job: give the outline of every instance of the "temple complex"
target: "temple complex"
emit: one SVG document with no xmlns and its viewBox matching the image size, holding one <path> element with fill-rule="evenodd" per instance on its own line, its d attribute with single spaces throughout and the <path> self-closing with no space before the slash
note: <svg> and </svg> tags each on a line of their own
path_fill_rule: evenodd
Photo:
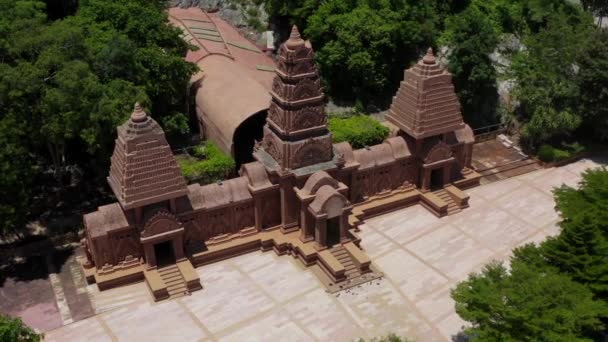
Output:
<svg viewBox="0 0 608 342">
<path fill-rule="evenodd" d="M 472 129 L 464 123 L 449 73 L 438 65 L 430 49 L 421 61 L 407 71 L 391 107 L 388 120 L 399 128 L 398 136 L 387 138 L 383 143 L 355 150 L 346 142 L 332 144 L 324 107 L 324 97 L 311 43 L 302 39 L 295 25 L 289 38 L 279 49 L 277 65 L 268 100 L 268 115 L 261 140 L 253 148 L 254 161 L 241 165 L 238 177 L 209 185 L 187 184 L 181 174 L 160 126 L 137 103 L 129 120 L 119 128 L 108 181 L 118 201 L 84 216 L 86 235 L 84 239 L 87 261 L 84 265 L 88 282 L 97 282 L 101 290 L 144 279 L 156 300 L 180 296 L 202 288 L 194 267 L 258 249 L 291 255 L 307 266 L 314 267 L 330 291 L 336 291 L 362 283 L 380 276 L 363 250 L 359 248 L 359 225 L 366 218 L 410 205 L 420 204 L 438 216 L 445 216 L 468 207 L 468 196 L 461 190 L 479 184 L 479 175 L 470 168 L 473 139 Z"/>
</svg>

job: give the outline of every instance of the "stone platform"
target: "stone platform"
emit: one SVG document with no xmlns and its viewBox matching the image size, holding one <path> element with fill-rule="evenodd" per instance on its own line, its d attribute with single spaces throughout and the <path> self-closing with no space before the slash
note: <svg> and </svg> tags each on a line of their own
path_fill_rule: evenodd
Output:
<svg viewBox="0 0 608 342">
<path fill-rule="evenodd" d="M 97 316 L 47 332 L 46 341 L 109 341 L 114 338 L 120 341 L 142 340 L 151 341 L 251 341 L 269 340 L 310 341 L 344 341 L 383 335 L 392 332 L 420 341 L 448 341 L 459 332 L 463 323 L 455 313 L 449 291 L 470 272 L 478 270 L 491 259 L 508 260 L 512 248 L 528 242 L 538 242 L 559 232 L 551 189 L 562 184 L 576 186 L 584 169 L 601 165 L 598 161 L 586 159 L 567 166 L 542 170 L 468 190 L 471 208 L 450 216 L 439 218 L 418 205 L 369 219 L 360 228 L 361 246 L 385 277 L 335 294 L 329 294 L 310 268 L 305 268 L 296 260 L 258 251 L 197 268 L 204 289 L 178 299 L 154 303 L 143 282 L 101 292 L 93 284 L 86 287 Z"/>
</svg>

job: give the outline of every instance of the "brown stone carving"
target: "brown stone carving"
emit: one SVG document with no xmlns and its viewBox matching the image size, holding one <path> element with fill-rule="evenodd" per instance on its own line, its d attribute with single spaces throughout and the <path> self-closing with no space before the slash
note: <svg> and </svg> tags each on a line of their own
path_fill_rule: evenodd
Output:
<svg viewBox="0 0 608 342">
<path fill-rule="evenodd" d="M 296 26 L 294 26 L 289 39 L 279 48 L 278 65 L 271 93 L 272 99 L 268 119 L 272 124 L 266 126 L 265 130 L 263 149 L 284 169 L 294 169 L 331 160 L 333 157 L 331 145 L 331 137 L 327 129 L 327 120 L 324 110 L 324 98 L 318 73 L 313 61 L 314 55 L 310 42 L 302 40 Z"/>
<path fill-rule="evenodd" d="M 468 200 L 454 190 L 459 186 L 468 187 L 478 182 L 478 174 L 469 169 L 474 139 L 472 130 L 462 122 L 450 76 L 436 64 L 431 50 L 414 68 L 408 70 L 389 113 L 389 119 L 402 126 L 399 134 L 379 144 L 355 150 L 346 141 L 332 146 L 318 74 L 312 61 L 314 55 L 309 42 L 302 40 L 295 26 L 290 39 L 281 46 L 265 133 L 256 156 L 259 161 L 242 165 L 239 177 L 201 186 L 197 184 L 186 185 L 161 128 L 137 104 L 128 122 L 119 127 L 108 181 L 119 202 L 99 207 L 97 211 L 84 216 L 87 280 L 93 279 L 103 289 L 144 277 L 157 298 L 162 297 L 163 288 L 156 283 L 154 274 L 169 262 L 203 264 L 259 248 L 294 254 L 307 265 L 317 263 L 335 284 L 349 278 L 342 263 L 344 256 L 358 260 L 347 265 L 359 265 L 356 273 L 369 271 L 369 261 L 355 245 L 359 238 L 351 229 L 359 224 L 361 215 L 373 215 L 421 201 L 438 216 L 468 206 Z M 179 270 L 190 290 L 193 270 L 187 271 L 182 263 Z M 435 195 L 427 195 L 426 191 L 436 191 Z M 353 203 L 361 206 L 353 210 Z"/>
<path fill-rule="evenodd" d="M 331 144 L 326 140 L 318 140 L 311 138 L 305 142 L 297 147 L 295 151 L 292 164 L 294 168 L 320 163 L 329 160 L 331 156 Z"/>
<path fill-rule="evenodd" d="M 141 233 L 141 237 L 148 237 L 169 232 L 182 228 L 181 224 L 175 216 L 167 211 L 161 210 L 151 217 L 146 223 Z"/>
<path fill-rule="evenodd" d="M 450 146 L 443 142 L 439 141 L 429 149 L 424 160 L 425 164 L 429 164 L 441 161 L 446 160 L 452 157 L 452 152 Z"/>
<path fill-rule="evenodd" d="M 264 150 L 269 154 L 276 160 L 279 161 L 283 159 L 282 157 L 283 155 L 281 151 L 277 145 L 273 137 L 268 137 L 268 138 L 264 140 L 263 145 Z"/>
<path fill-rule="evenodd" d="M 118 136 L 116 140 L 115 147 L 111 160 L 111 166 L 108 181 L 116 197 L 124 209 L 129 209 L 148 204 L 176 198 L 185 195 L 187 191 L 186 183 L 176 162 L 169 145 L 162 130 L 155 120 L 148 116 L 137 102 L 130 118 L 127 122 L 117 128 Z"/>
<path fill-rule="evenodd" d="M 306 129 L 312 127 L 324 125 L 327 123 L 327 117 L 324 112 L 322 107 L 306 107 L 301 109 L 295 113 L 294 126 L 297 129 Z"/>
<path fill-rule="evenodd" d="M 394 124 L 410 136 L 417 139 L 455 131 L 464 128 L 464 124 L 460 110 L 460 105 L 452 83 L 452 76 L 437 63 L 430 47 L 424 58 L 411 68 L 405 71 L 405 76 L 393 101 L 386 119 Z"/>
</svg>

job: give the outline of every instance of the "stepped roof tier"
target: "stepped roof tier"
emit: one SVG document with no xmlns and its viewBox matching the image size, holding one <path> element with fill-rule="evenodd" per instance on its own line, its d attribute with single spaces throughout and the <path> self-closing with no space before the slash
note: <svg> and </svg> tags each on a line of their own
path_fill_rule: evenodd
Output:
<svg viewBox="0 0 608 342">
<path fill-rule="evenodd" d="M 451 132 L 465 128 L 460 109 L 460 105 L 452 83 L 452 75 L 438 64 L 431 48 L 429 48 L 426 55 L 415 65 L 405 71 L 404 78 L 397 93 L 394 97 L 387 119 L 409 135 L 417 139 Z"/>
<path fill-rule="evenodd" d="M 111 160 L 110 174 L 107 180 L 122 207 L 126 210 L 186 195 L 188 191 L 185 180 L 182 175 L 162 129 L 155 120 L 148 116 L 137 102 L 129 120 L 117 128 L 118 136 L 115 142 L 115 148 Z"/>
<path fill-rule="evenodd" d="M 310 43 L 301 38 L 298 28 L 294 25 L 289 38 L 279 49 L 276 73 L 270 94 L 272 98 L 268 112 L 267 125 L 264 129 L 263 149 L 281 168 L 290 169 L 296 169 L 332 161 L 333 153 L 331 138 L 327 126 L 327 116 L 325 112 L 325 100 L 318 71 L 314 63 L 314 52 Z"/>
</svg>

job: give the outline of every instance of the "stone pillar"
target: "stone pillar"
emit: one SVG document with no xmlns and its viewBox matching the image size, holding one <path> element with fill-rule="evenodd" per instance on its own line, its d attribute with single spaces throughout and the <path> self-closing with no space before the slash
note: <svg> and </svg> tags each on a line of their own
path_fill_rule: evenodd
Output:
<svg viewBox="0 0 608 342">
<path fill-rule="evenodd" d="M 185 258 L 184 254 L 183 241 L 183 235 L 179 233 L 172 241 L 173 248 L 175 256 L 176 261 L 179 261 Z"/>
<path fill-rule="evenodd" d="M 340 241 L 341 243 L 349 240 L 347 236 L 348 218 L 349 214 L 346 210 L 341 214 L 340 219 Z"/>
<path fill-rule="evenodd" d="M 256 230 L 261 231 L 262 229 L 262 202 L 260 198 L 260 195 L 254 195 L 254 204 L 255 202 L 254 214 L 255 226 Z"/>
<path fill-rule="evenodd" d="M 155 256 L 154 245 L 150 243 L 148 243 L 144 245 L 144 251 L 147 265 L 147 269 L 151 269 L 156 267 L 157 265 L 156 259 Z"/>
<path fill-rule="evenodd" d="M 452 164 L 450 163 L 448 164 L 446 164 L 443 168 L 443 182 L 442 187 L 444 187 L 448 184 L 451 183 L 451 170 Z"/>
<path fill-rule="evenodd" d="M 422 191 L 425 192 L 430 190 L 430 177 L 431 171 L 429 168 L 423 167 L 422 173 L 421 188 Z"/>
<path fill-rule="evenodd" d="M 326 224 L 327 222 L 325 218 L 315 218 L 315 248 L 318 250 L 322 250 L 327 248 L 326 238 L 327 234 Z"/>
<path fill-rule="evenodd" d="M 281 184 L 280 188 L 281 202 L 281 230 L 285 233 L 293 231 L 297 227 L 298 221 L 298 217 L 297 213 L 298 209 L 297 200 L 293 188 L 295 184 L 295 177 L 291 174 L 286 177 L 280 179 Z"/>
<path fill-rule="evenodd" d="M 306 242 L 310 240 L 310 233 L 308 229 L 307 210 L 307 206 L 308 205 L 303 202 L 301 202 L 300 217 L 300 237 L 299 237 L 302 242 Z"/>
</svg>

